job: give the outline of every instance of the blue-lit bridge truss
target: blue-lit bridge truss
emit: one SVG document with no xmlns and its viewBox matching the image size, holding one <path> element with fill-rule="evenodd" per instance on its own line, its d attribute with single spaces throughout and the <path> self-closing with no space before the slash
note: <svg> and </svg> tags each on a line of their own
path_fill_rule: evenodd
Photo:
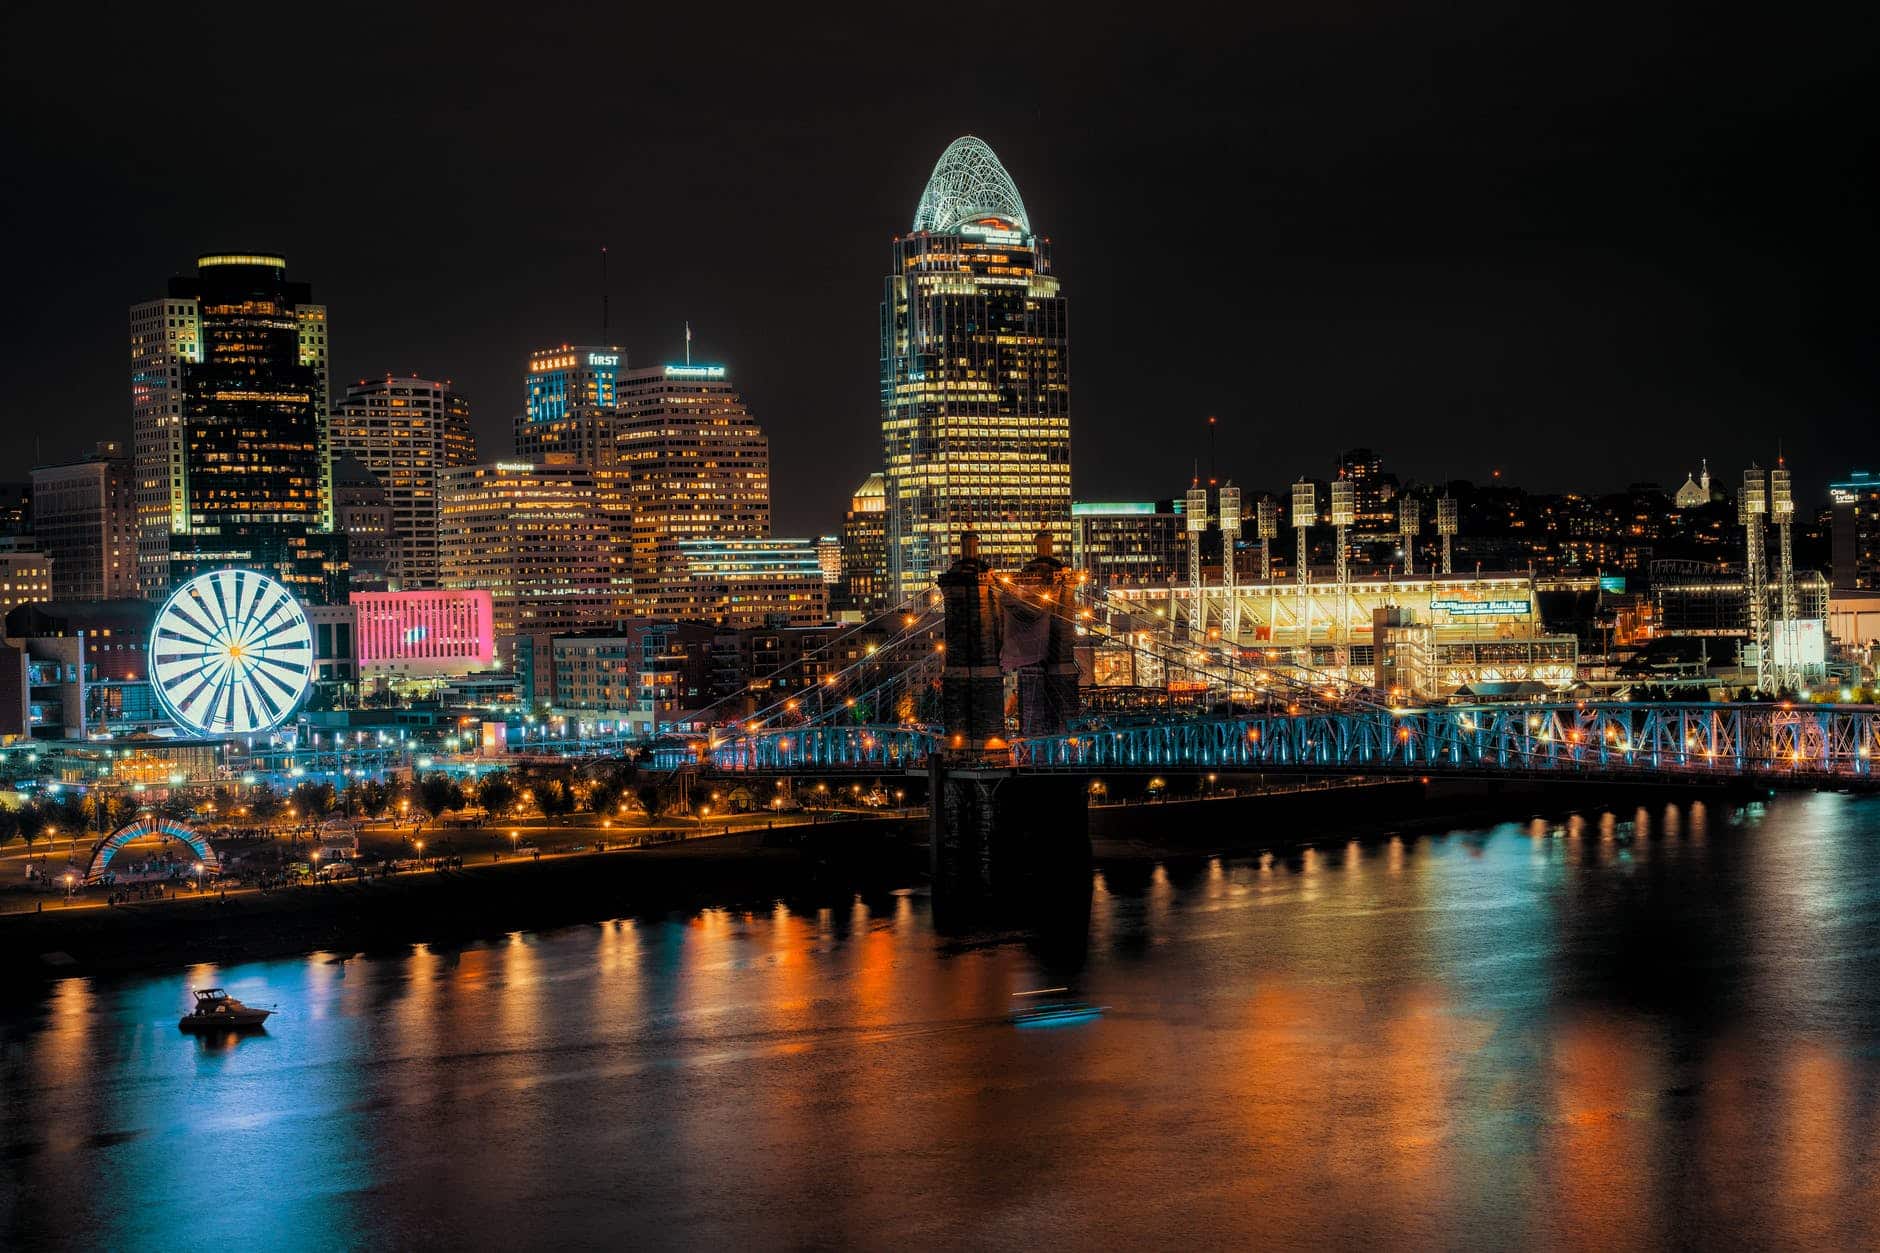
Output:
<svg viewBox="0 0 1880 1253">
<path fill-rule="evenodd" d="M 1873 755 L 1880 750 L 1880 707 L 1759 704 L 1577 703 L 1315 711 L 1099 725 L 1060 735 L 1017 741 L 1011 746 L 1013 765 L 1039 771 L 1309 770 L 1314 772 L 1591 775 L 1659 778 L 1670 776 L 1751 777 L 1802 782 L 1870 783 Z M 669 743 L 656 750 L 655 763 L 669 768 L 692 764 L 728 773 L 886 772 L 921 766 L 940 738 L 931 728 L 883 726 L 822 726 L 771 730 L 729 737 L 719 742 Z"/>
</svg>

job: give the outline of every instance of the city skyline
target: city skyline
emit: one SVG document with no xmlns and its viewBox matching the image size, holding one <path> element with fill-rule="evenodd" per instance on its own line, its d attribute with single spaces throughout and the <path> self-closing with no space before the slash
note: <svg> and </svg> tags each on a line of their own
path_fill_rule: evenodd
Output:
<svg viewBox="0 0 1880 1253">
<path fill-rule="evenodd" d="M 1145 494 L 1187 479 L 1208 413 L 1220 414 L 1219 462 L 1278 483 L 1322 465 L 1331 443 L 1383 447 L 1407 474 L 1485 478 L 1493 467 L 1534 488 L 1671 479 L 1699 449 L 1719 467 L 1773 459 L 1779 431 L 1808 501 L 1849 468 L 1837 442 L 1871 422 L 1871 319 L 1854 278 L 1873 214 L 1873 184 L 1858 170 L 1875 128 L 1847 49 L 1762 30 L 1755 75 L 1736 75 L 1752 32 L 1713 29 L 1716 56 L 1682 59 L 1683 28 L 1664 17 L 1631 22 L 1623 57 L 1550 18 L 1498 25 L 1467 9 L 1416 27 L 1378 17 L 1340 27 L 1238 16 L 1206 52 L 1094 18 L 1025 17 L 1063 57 L 1091 65 L 1072 93 L 1030 80 L 1003 52 L 911 87 L 870 66 L 896 29 L 832 26 L 828 45 L 760 26 L 724 34 L 711 90 L 674 72 L 653 99 L 631 84 L 604 107 L 579 73 L 542 96 L 437 106 L 423 92 L 458 62 L 489 70 L 513 63 L 488 33 L 443 32 L 452 54 L 421 57 L 387 109 L 336 100 L 308 141 L 331 159 L 389 146 L 431 152 L 446 176 L 438 195 L 399 202 L 314 195 L 325 161 L 236 143 L 231 180 L 280 194 L 231 198 L 139 166 L 120 87 L 72 98 L 35 66 L 9 63 L 18 114 L 37 123 L 11 165 L 22 185 L 60 190 L 11 198 L 12 235 L 41 242 L 18 258 L 33 307 L 8 309 L 0 400 L 13 415 L 0 454 L 63 461 L 123 429 L 115 359 L 122 305 L 202 251 L 256 245 L 285 252 L 335 311 L 334 378 L 410 373 L 448 380 L 471 401 L 480 444 L 500 449 L 514 415 L 513 378 L 531 348 L 601 339 L 600 247 L 610 249 L 609 334 L 639 364 L 681 359 L 688 320 L 698 355 L 732 364 L 776 443 L 777 529 L 788 534 L 827 530 L 874 461 L 876 297 L 883 248 L 903 229 L 934 152 L 959 133 L 979 133 L 1001 154 L 1078 285 L 1076 493 L 1086 499 Z M 586 60 L 611 34 L 544 15 L 528 24 L 526 73 Z M 546 204 L 520 170 L 593 151 L 595 172 Z M 240 56 L 252 37 L 220 32 L 200 90 L 214 100 L 235 86 Z M 365 70 L 439 33 L 393 19 L 381 50 L 346 43 Z M 312 77 L 338 50 L 316 34 L 285 41 L 287 61 Z M 757 224 L 793 247 L 747 251 L 730 245 Z M 190 30 L 126 25 L 159 53 Z M 1125 311 L 1180 306 L 1193 313 L 1139 328 Z M 1372 108 L 1341 103 L 1340 89 L 1375 75 Z M 596 129 L 545 127 L 551 111 L 604 119 Z M 683 171 L 653 194 L 626 170 Z M 1439 63 L 1446 92 L 1437 96 L 1407 66 Z M 1728 100 L 1739 126 L 1710 122 L 1707 103 Z M 752 121 L 748 100 L 781 98 L 776 114 Z M 896 106 L 856 116 L 844 102 L 873 98 Z M 115 41 L 97 52 L 106 67 L 131 64 Z"/>
</svg>

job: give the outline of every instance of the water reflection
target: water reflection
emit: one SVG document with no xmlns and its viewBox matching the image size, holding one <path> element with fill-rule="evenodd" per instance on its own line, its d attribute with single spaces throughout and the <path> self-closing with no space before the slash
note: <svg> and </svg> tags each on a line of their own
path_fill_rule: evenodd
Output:
<svg viewBox="0 0 1880 1253">
<path fill-rule="evenodd" d="M 0 1016 L 0 1154 L 17 1186 L 0 1190 L 3 1241 L 139 1247 L 244 1240 L 323 1247 L 377 1244 L 963 1243 L 1108 1245 L 1128 1236 L 1158 1242 L 1520 1246 L 1751 1243 L 1874 1246 L 1880 1202 L 1880 803 L 1826 795 L 1725 812 L 1682 806 L 1426 837 L 1338 840 L 1276 854 L 1106 866 L 1076 902 L 989 931 L 939 932 L 919 890 L 826 905 L 617 920 L 457 948 L 311 958 L 118 982 L 67 981 Z M 213 1041 L 175 1030 L 191 985 L 283 1007 L 264 1035 Z M 1098 1020 L 1043 1032 L 1013 1026 L 1014 992 L 1063 986 L 1065 1000 L 1108 1007 Z"/>
</svg>

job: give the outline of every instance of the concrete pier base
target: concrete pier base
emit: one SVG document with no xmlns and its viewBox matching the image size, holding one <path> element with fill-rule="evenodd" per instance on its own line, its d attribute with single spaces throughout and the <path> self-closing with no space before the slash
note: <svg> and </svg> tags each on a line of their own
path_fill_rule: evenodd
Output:
<svg viewBox="0 0 1880 1253">
<path fill-rule="evenodd" d="M 1025 775 L 1010 768 L 948 764 L 936 756 L 929 768 L 932 868 L 935 891 L 991 897 L 1020 895 L 1045 880 L 1056 881 L 1069 874 L 1087 874 L 1090 854 L 1086 780 L 1078 777 Z"/>
</svg>

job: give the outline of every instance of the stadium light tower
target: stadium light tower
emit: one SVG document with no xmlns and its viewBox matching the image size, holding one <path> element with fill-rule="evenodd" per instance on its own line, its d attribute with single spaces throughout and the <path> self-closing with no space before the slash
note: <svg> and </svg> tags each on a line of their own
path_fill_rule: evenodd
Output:
<svg viewBox="0 0 1880 1253">
<path fill-rule="evenodd" d="M 1757 689 L 1765 691 L 1770 687 L 1770 668 L 1764 518 L 1767 511 L 1766 485 L 1761 467 L 1753 466 L 1744 472 L 1742 491 L 1739 501 L 1739 519 L 1745 529 L 1746 559 L 1746 585 L 1750 623 L 1751 647 L 1756 650 Z"/>
<path fill-rule="evenodd" d="M 1336 572 L 1339 600 L 1336 621 L 1339 666 L 1348 673 L 1349 666 L 1350 606 L 1348 547 L 1348 533 L 1355 521 L 1355 489 L 1351 480 L 1341 477 L 1331 483 L 1331 522 L 1335 530 L 1336 544 Z"/>
<path fill-rule="evenodd" d="M 1797 622 L 1798 607 L 1792 555 L 1792 527 L 1795 512 L 1789 471 L 1780 457 L 1778 466 L 1770 471 L 1770 506 L 1772 519 L 1777 527 L 1778 543 L 1779 617 L 1774 635 L 1781 645 L 1777 656 L 1779 686 L 1791 692 L 1800 691 L 1802 684 L 1801 660 L 1798 654 Z"/>
<path fill-rule="evenodd" d="M 1295 571 L 1298 601 L 1297 615 L 1306 649 L 1306 656 L 1310 657 L 1311 633 L 1311 604 L 1308 588 L 1309 580 L 1309 529 L 1316 520 L 1316 490 L 1312 483 L 1303 480 L 1293 484 L 1292 495 L 1291 523 L 1296 533 L 1296 562 Z"/>
<path fill-rule="evenodd" d="M 1190 635 L 1199 639 L 1205 630 L 1205 608 L 1202 595 L 1204 582 L 1201 555 L 1201 537 L 1208 524 L 1208 490 L 1198 483 L 1186 492 L 1185 523 L 1188 540 L 1188 555 L 1191 597 L 1189 611 Z"/>
<path fill-rule="evenodd" d="M 1447 495 L 1437 500 L 1436 528 L 1441 539 L 1442 574 L 1446 576 L 1452 574 L 1452 539 L 1458 532 L 1458 507 L 1455 499 Z"/>
<path fill-rule="evenodd" d="M 1399 501 L 1399 532 L 1404 552 L 1404 571 L 1407 576 L 1415 574 L 1415 546 L 1421 520 L 1419 503 L 1413 496 L 1405 495 Z"/>
<path fill-rule="evenodd" d="M 1238 627 L 1236 559 L 1235 546 L 1242 530 L 1240 489 L 1230 483 L 1218 489 L 1218 508 L 1223 550 L 1223 610 L 1220 616 L 1224 640 L 1231 644 L 1237 639 Z"/>
</svg>

